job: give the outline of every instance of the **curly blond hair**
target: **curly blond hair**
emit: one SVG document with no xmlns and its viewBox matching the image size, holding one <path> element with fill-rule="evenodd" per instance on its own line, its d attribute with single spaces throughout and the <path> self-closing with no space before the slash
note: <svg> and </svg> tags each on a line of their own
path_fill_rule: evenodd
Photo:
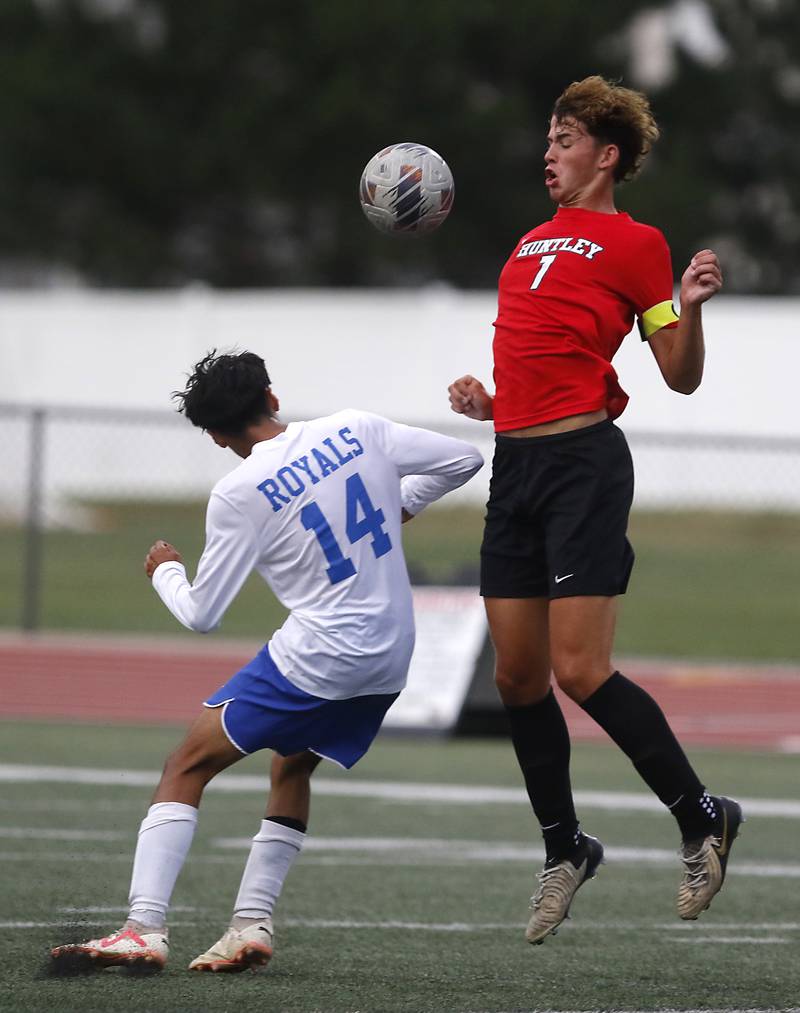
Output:
<svg viewBox="0 0 800 1013">
<path fill-rule="evenodd" d="M 554 104 L 553 113 L 557 121 L 575 120 L 584 126 L 590 135 L 603 142 L 616 145 L 619 150 L 619 161 L 614 170 L 615 182 L 630 180 L 637 174 L 646 156 L 659 136 L 659 131 L 646 96 L 642 93 L 609 81 L 598 75 L 594 75 L 569 85 Z"/>
</svg>

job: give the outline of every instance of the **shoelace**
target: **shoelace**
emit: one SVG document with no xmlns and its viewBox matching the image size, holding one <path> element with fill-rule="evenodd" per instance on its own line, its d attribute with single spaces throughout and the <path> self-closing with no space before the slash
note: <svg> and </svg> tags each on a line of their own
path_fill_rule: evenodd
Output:
<svg viewBox="0 0 800 1013">
<path fill-rule="evenodd" d="M 706 858 L 710 847 L 721 847 L 721 838 L 712 836 L 706 839 L 698 850 L 692 855 L 687 857 L 681 850 L 680 857 L 686 869 L 686 886 L 693 891 L 699 889 L 705 885 L 708 879 L 708 871 L 706 863 Z"/>
<path fill-rule="evenodd" d="M 540 885 L 533 897 L 531 899 L 530 908 L 535 911 L 541 906 L 546 888 L 551 885 L 556 888 L 561 887 L 562 892 L 567 893 L 573 885 L 568 872 L 562 865 L 558 865 L 549 869 L 545 869 L 537 875 Z"/>
</svg>

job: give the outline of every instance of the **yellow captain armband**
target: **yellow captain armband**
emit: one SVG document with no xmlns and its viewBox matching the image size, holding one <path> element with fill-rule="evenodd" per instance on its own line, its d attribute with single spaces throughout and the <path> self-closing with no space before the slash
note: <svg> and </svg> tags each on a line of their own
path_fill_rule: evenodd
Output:
<svg viewBox="0 0 800 1013">
<path fill-rule="evenodd" d="M 639 329 L 643 340 L 647 340 L 653 334 L 660 329 L 678 321 L 679 317 L 676 313 L 672 302 L 667 300 L 657 304 L 644 312 L 641 316 L 639 322 Z"/>
</svg>

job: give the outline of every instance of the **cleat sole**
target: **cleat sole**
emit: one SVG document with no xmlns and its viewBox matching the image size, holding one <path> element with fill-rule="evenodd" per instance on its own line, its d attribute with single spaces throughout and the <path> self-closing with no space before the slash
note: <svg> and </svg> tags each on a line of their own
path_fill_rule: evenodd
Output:
<svg viewBox="0 0 800 1013">
<path fill-rule="evenodd" d="M 160 972 L 167 962 L 158 955 L 153 953 L 129 955 L 108 955 L 96 950 L 78 946 L 63 946 L 54 948 L 50 953 L 51 963 L 58 974 L 61 968 L 66 973 L 83 973 L 103 970 L 114 967 L 121 967 L 133 973 L 147 974 Z"/>
<path fill-rule="evenodd" d="M 271 949 L 248 945 L 238 952 L 230 961 L 220 960 L 191 965 L 189 969 L 193 971 L 216 973 L 239 973 L 249 970 L 256 972 L 268 964 L 272 955 Z"/>
</svg>

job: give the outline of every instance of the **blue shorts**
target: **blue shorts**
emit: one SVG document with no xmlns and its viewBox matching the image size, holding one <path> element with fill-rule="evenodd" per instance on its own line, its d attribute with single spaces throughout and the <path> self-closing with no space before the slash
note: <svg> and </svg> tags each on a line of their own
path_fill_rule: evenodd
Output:
<svg viewBox="0 0 800 1013">
<path fill-rule="evenodd" d="M 270 747 L 283 756 L 311 751 L 346 768 L 352 767 L 367 751 L 378 732 L 386 712 L 399 694 L 381 694 L 360 696 L 348 699 L 328 700 L 314 696 L 297 687 L 284 677 L 274 663 L 266 644 L 254 659 L 246 665 L 203 703 L 208 708 L 223 707 L 222 722 L 224 730 L 233 745 L 246 755 Z"/>
</svg>

